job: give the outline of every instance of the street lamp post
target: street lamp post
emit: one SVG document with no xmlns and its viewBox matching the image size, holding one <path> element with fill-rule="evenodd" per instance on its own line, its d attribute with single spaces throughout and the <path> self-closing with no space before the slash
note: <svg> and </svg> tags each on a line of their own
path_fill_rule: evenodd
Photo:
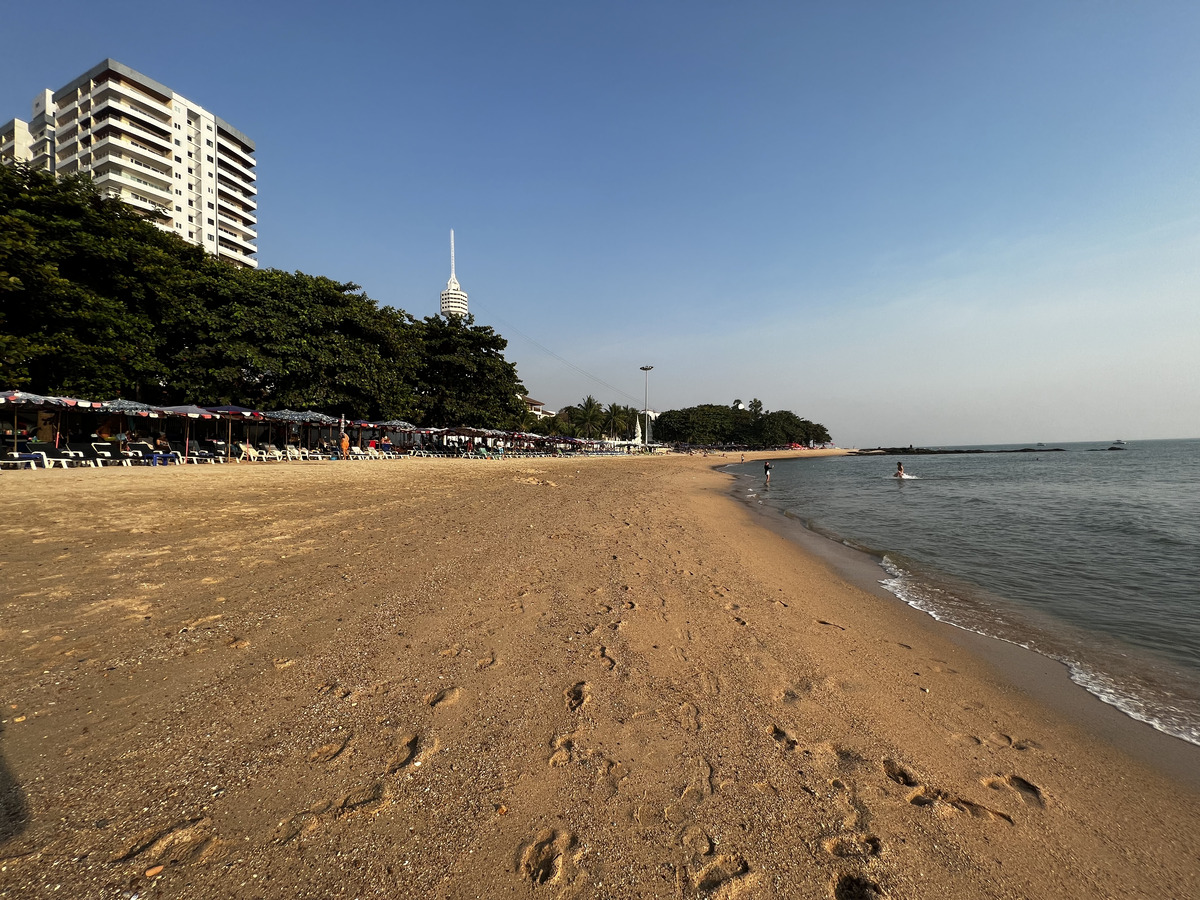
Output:
<svg viewBox="0 0 1200 900">
<path fill-rule="evenodd" d="M 643 419 L 645 427 L 643 437 L 644 446 L 648 447 L 649 430 L 648 407 L 648 372 L 654 368 L 650 365 L 645 365 L 639 368 L 645 373 Z"/>
</svg>

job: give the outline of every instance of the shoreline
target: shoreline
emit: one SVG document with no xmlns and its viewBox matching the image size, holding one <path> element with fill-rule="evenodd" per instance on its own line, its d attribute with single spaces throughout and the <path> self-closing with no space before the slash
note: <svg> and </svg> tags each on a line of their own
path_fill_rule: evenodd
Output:
<svg viewBox="0 0 1200 900">
<path fill-rule="evenodd" d="M 1105 701 L 1071 678 L 1067 664 L 1008 640 L 987 635 L 934 617 L 929 613 L 912 606 L 879 584 L 887 574 L 876 556 L 833 539 L 811 529 L 799 519 L 766 503 L 757 506 L 736 492 L 738 473 L 722 472 L 732 478 L 730 497 L 760 518 L 762 525 L 796 543 L 801 549 L 826 563 L 832 570 L 862 590 L 894 602 L 944 633 L 945 637 L 993 666 L 1001 677 L 1039 703 L 1167 777 L 1200 792 L 1200 746 L 1160 730 Z"/>
<path fill-rule="evenodd" d="M 4 617 L 0 621 L 0 899 L 134 892 L 152 896 L 296 898 L 397 893 L 437 897 L 926 898 L 1189 896 L 1200 891 L 1200 795 L 1047 708 L 925 615 L 858 586 L 732 499 L 718 457 L 577 460 L 431 460 L 21 473 L 21 494 L 0 499 Z"/>
</svg>

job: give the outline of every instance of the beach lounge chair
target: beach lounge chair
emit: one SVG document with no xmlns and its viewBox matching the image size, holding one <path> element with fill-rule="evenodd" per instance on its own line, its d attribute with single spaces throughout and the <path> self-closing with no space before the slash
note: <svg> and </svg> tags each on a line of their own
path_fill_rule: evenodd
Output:
<svg viewBox="0 0 1200 900">
<path fill-rule="evenodd" d="M 78 454 L 79 458 L 85 462 L 97 467 L 112 465 L 128 465 L 129 461 L 121 456 L 115 445 L 107 442 L 99 445 L 90 443 L 71 443 L 67 445 L 70 450 Z"/>
<path fill-rule="evenodd" d="M 234 445 L 240 451 L 238 457 L 239 461 L 250 461 L 257 462 L 262 461 L 262 456 L 257 449 L 248 444 L 242 443 Z"/>
<path fill-rule="evenodd" d="M 123 451 L 125 456 L 135 463 L 154 466 L 178 463 L 178 459 L 175 454 L 156 450 L 148 443 L 135 442 L 128 445 L 129 450 Z"/>
<path fill-rule="evenodd" d="M 18 443 L 16 451 L 8 451 L 0 464 L 6 467 L 25 468 L 49 468 L 49 462 L 44 454 L 31 452 L 27 444 Z"/>
<path fill-rule="evenodd" d="M 196 464 L 213 464 L 215 461 L 214 457 L 209 452 L 202 450 L 197 441 L 188 441 L 186 455 L 187 461 Z"/>
<path fill-rule="evenodd" d="M 28 452 L 43 454 L 47 466 L 52 468 L 56 465 L 64 469 L 72 466 L 83 465 L 92 466 L 92 462 L 83 460 L 82 455 L 68 449 L 56 447 L 52 444 L 45 442 L 30 442 L 27 446 Z"/>
</svg>

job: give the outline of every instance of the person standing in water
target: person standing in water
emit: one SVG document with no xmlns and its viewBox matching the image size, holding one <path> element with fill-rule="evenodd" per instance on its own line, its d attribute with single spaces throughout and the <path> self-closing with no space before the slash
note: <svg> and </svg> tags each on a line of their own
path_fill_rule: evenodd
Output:
<svg viewBox="0 0 1200 900">
<path fill-rule="evenodd" d="M 764 461 L 764 467 L 765 481 L 768 486 L 770 482 L 771 472 L 773 467 L 770 461 Z"/>
<path fill-rule="evenodd" d="M 894 477 L 899 478 L 904 478 L 905 474 L 903 464 L 900 460 L 897 463 L 897 470 Z"/>
</svg>

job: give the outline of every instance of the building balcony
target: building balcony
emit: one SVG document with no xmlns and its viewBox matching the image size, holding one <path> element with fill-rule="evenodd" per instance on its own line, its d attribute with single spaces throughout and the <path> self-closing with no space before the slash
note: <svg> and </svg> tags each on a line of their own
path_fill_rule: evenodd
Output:
<svg viewBox="0 0 1200 900">
<path fill-rule="evenodd" d="M 239 219 L 231 217 L 218 209 L 217 221 L 223 231 L 227 229 L 240 236 L 243 240 L 252 241 L 257 238 L 256 232 Z"/>
<path fill-rule="evenodd" d="M 168 182 L 173 178 L 173 168 L 170 162 L 154 152 L 146 150 L 126 139 L 113 135 L 106 135 L 93 143 L 89 148 L 97 155 L 131 164 L 155 175 Z"/>
<path fill-rule="evenodd" d="M 219 217 L 228 220 L 244 231 L 253 232 L 257 229 L 257 218 L 252 212 L 238 209 L 231 204 L 218 198 L 217 209 Z"/>
<path fill-rule="evenodd" d="M 240 164 L 249 169 L 255 168 L 256 162 L 253 153 L 243 148 L 239 142 L 227 136 L 218 129 L 217 138 L 217 147 L 221 154 L 240 159 Z"/>
<path fill-rule="evenodd" d="M 258 268 L 258 261 L 254 258 L 242 252 L 237 248 L 231 245 L 228 245 L 222 240 L 218 242 L 218 257 L 227 261 L 250 268 Z"/>
<path fill-rule="evenodd" d="M 244 181 L 252 182 L 256 180 L 256 174 L 246 167 L 235 157 L 221 152 L 216 157 L 216 162 L 219 167 L 224 167 Z"/>
<path fill-rule="evenodd" d="M 155 120 L 164 126 L 169 126 L 172 118 L 170 110 L 157 100 L 130 88 L 122 83 L 110 80 L 93 92 L 92 96 L 98 101 L 103 101 L 107 95 L 115 96 L 123 104 L 147 117 Z"/>
<path fill-rule="evenodd" d="M 111 127 L 125 133 L 138 140 L 166 154 L 171 154 L 174 149 L 170 139 L 147 129 L 140 122 L 132 121 L 123 117 L 119 108 L 106 108 L 112 114 L 106 118 L 94 117 L 90 126 L 94 131 L 106 127 Z"/>
<path fill-rule="evenodd" d="M 253 186 L 256 179 L 254 175 L 243 168 L 239 165 L 233 165 L 223 157 L 218 156 L 216 160 L 216 167 L 219 174 L 245 185 Z"/>
<path fill-rule="evenodd" d="M 234 211 L 239 215 L 255 215 L 258 207 L 253 199 L 237 191 L 228 189 L 222 184 L 218 182 L 218 203 L 223 205 Z"/>
<path fill-rule="evenodd" d="M 162 206 L 171 208 L 173 204 L 173 196 L 171 187 L 163 187 L 131 172 L 118 169 L 111 168 L 105 172 L 95 174 L 95 182 L 98 188 L 102 189 L 106 186 L 117 189 L 124 188 L 129 191 L 148 196 L 156 203 L 160 201 Z"/>
<path fill-rule="evenodd" d="M 172 141 L 173 132 L 151 117 L 123 102 L 121 98 L 111 96 L 96 105 L 91 114 L 92 119 L 100 120 L 105 112 L 109 113 L 107 121 L 111 122 L 116 119 L 154 137 L 168 146 L 173 146 Z"/>
<path fill-rule="evenodd" d="M 253 184 L 248 183 L 235 179 L 223 170 L 218 168 L 217 173 L 219 186 L 223 186 L 234 196 L 241 196 L 252 197 L 257 194 L 257 190 Z"/>
<path fill-rule="evenodd" d="M 243 252 L 252 253 L 257 252 L 257 248 L 251 239 L 244 237 L 240 232 L 218 224 L 217 232 L 220 240 L 229 242 L 233 246 L 240 248 Z"/>
</svg>

